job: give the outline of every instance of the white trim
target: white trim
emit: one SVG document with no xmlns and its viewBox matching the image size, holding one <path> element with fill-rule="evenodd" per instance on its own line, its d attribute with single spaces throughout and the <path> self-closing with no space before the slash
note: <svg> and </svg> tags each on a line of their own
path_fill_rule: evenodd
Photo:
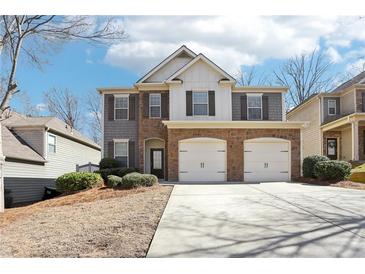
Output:
<svg viewBox="0 0 365 274">
<path fill-rule="evenodd" d="M 330 116 L 335 116 L 337 113 L 337 100 L 333 99 L 328 99 L 327 108 L 327 115 Z M 333 103 L 334 101 L 334 114 L 331 114 L 330 111 L 330 102 Z M 333 108 L 332 106 L 331 108 Z"/>
<path fill-rule="evenodd" d="M 262 102 L 263 104 L 262 99 L 262 93 L 251 93 L 253 94 L 249 94 L 245 95 L 247 96 L 247 120 L 250 121 L 259 121 L 263 120 L 263 109 Z M 257 109 L 260 107 L 249 107 L 248 98 L 250 97 L 260 97 L 261 104 L 260 109 L 261 110 L 260 112 L 261 116 L 260 114 L 260 119 L 250 119 L 249 114 L 249 108 L 254 109 L 252 108 Z"/>
<path fill-rule="evenodd" d="M 192 116 L 195 117 L 205 117 L 209 116 L 209 91 L 205 89 L 200 90 L 198 89 L 194 89 L 196 90 L 192 90 Z M 205 115 L 195 115 L 194 110 L 194 93 L 206 93 L 207 95 L 207 104 L 206 102 L 207 108 L 207 114 Z M 204 105 L 202 104 L 197 104 L 200 105 Z"/>
<path fill-rule="evenodd" d="M 161 118 L 161 93 L 149 93 L 149 118 L 157 118 L 157 119 Z M 151 105 L 151 95 L 156 95 L 158 96 L 160 100 L 160 104 L 158 105 Z M 156 116 L 152 117 L 151 114 L 151 107 L 159 107 L 159 116 Z"/>
<path fill-rule="evenodd" d="M 50 135 L 52 137 L 54 137 L 54 152 L 52 152 L 52 154 L 56 154 L 58 149 L 57 148 L 57 137 L 56 135 L 51 133 L 47 133 L 47 155 L 48 157 L 49 149 L 49 139 Z"/>
<path fill-rule="evenodd" d="M 114 153 L 113 151 L 114 160 L 117 157 L 127 157 L 127 163 L 126 167 L 129 167 L 129 139 L 113 139 L 114 149 Z M 116 155 L 116 144 L 119 143 L 126 143 L 127 145 L 127 150 L 126 148 L 127 154 L 128 155 Z"/>
<path fill-rule="evenodd" d="M 187 129 L 196 128 L 260 128 L 291 129 L 297 129 L 305 127 L 309 124 L 305 121 L 261 121 L 257 120 L 253 121 L 210 121 L 202 121 L 194 120 L 196 121 L 186 120 L 175 121 L 169 120 L 165 120 L 161 122 L 168 127 L 166 128 L 183 128 Z"/>
<path fill-rule="evenodd" d="M 175 82 L 172 80 L 184 72 L 190 67 L 198 61 L 201 60 L 208 64 L 209 65 L 214 69 L 219 72 L 224 76 L 234 83 L 236 82 L 236 80 L 221 68 L 214 63 L 206 57 L 201 53 L 194 58 L 194 59 L 189 62 L 184 66 L 168 78 L 165 82 L 166 83 L 171 83 Z"/>
<path fill-rule="evenodd" d="M 129 120 L 129 94 L 114 94 L 114 120 Z M 116 102 L 118 98 L 127 98 L 127 108 L 116 108 Z M 121 118 L 117 119 L 116 114 L 116 110 L 119 109 L 127 109 L 127 118 Z"/>
<path fill-rule="evenodd" d="M 177 50 L 169 56 L 159 64 L 148 72 L 140 79 L 137 81 L 137 85 L 138 84 L 143 82 L 151 76 L 161 68 L 169 62 L 174 58 L 184 51 L 193 58 L 197 57 L 196 56 L 196 54 L 184 45 Z"/>
<path fill-rule="evenodd" d="M 358 121 L 353 121 L 351 124 L 352 143 L 352 160 L 357 161 L 359 160 L 359 136 L 358 129 L 359 125 Z"/>
</svg>

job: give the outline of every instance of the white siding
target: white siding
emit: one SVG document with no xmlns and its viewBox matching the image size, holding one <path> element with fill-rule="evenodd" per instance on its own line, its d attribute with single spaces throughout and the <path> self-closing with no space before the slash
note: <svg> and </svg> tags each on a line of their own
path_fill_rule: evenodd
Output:
<svg viewBox="0 0 365 274">
<path fill-rule="evenodd" d="M 321 136 L 321 132 L 319 119 L 320 115 L 320 101 L 317 97 L 314 101 L 302 107 L 302 109 L 298 110 L 292 114 L 288 115 L 287 117 L 289 121 L 308 121 L 309 123 L 308 127 L 302 129 L 302 150 L 303 148 L 302 154 L 303 158 L 312 155 L 321 155 L 322 153 Z"/>
<path fill-rule="evenodd" d="M 147 82 L 162 82 L 167 79 L 174 73 L 184 66 L 186 64 L 193 58 L 187 56 L 185 57 L 177 57 L 173 59 L 168 63 L 144 81 Z"/>
<path fill-rule="evenodd" d="M 350 114 L 355 112 L 355 91 L 352 91 L 348 93 L 341 97 L 341 114 L 344 115 Z"/>
<path fill-rule="evenodd" d="M 184 82 L 181 84 L 176 84 L 170 85 L 170 120 L 232 120 L 231 93 L 231 86 L 226 84 L 220 84 L 217 82 L 223 78 L 221 74 L 202 61 L 198 61 L 178 77 Z M 186 90 L 215 90 L 215 116 L 206 116 L 202 117 L 186 116 Z"/>
<path fill-rule="evenodd" d="M 71 172 L 76 170 L 76 164 L 84 165 L 89 162 L 97 164 L 100 161 L 101 155 L 100 151 L 94 149 L 84 145 L 54 134 L 56 137 L 56 153 L 54 154 L 49 153 L 47 157 L 48 162 L 44 165 L 37 165 L 12 162 L 5 162 L 4 169 L 4 177 L 40 178 L 56 178 L 64 173 Z"/>
</svg>

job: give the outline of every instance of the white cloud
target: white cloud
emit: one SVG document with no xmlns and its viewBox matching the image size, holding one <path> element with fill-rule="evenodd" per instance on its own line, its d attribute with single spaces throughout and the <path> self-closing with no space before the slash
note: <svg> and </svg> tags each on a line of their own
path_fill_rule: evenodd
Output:
<svg viewBox="0 0 365 274">
<path fill-rule="evenodd" d="M 46 110 L 47 108 L 46 104 L 42 103 L 38 103 L 36 106 L 36 110 L 40 112 L 42 112 Z"/>
<path fill-rule="evenodd" d="M 365 58 L 360 58 L 353 62 L 346 65 L 346 71 L 349 75 L 353 75 L 353 76 L 365 70 Z"/>
<path fill-rule="evenodd" d="M 326 53 L 326 54 L 330 60 L 330 61 L 334 63 L 338 63 L 342 61 L 343 59 L 342 57 L 339 53 L 335 48 L 331 46 L 331 47 L 328 48 L 325 53 Z"/>
<path fill-rule="evenodd" d="M 110 46 L 105 57 L 105 61 L 110 64 L 132 70 L 142 74 L 154 66 L 183 44 L 185 44 L 197 53 L 201 52 L 228 71 L 232 72 L 237 70 L 239 66 L 259 64 L 270 58 L 279 59 L 287 58 L 305 51 L 311 51 L 315 48 L 320 48 L 320 42 L 322 38 L 328 49 L 328 57 L 341 61 L 336 47 L 350 45 L 352 40 L 365 36 L 364 22 L 359 23 L 355 17 L 332 17 L 284 16 L 245 16 L 241 17 L 223 16 L 137 16 L 124 18 L 123 23 L 129 38 L 125 41 Z M 361 32 L 360 37 L 355 36 L 355 32 Z"/>
</svg>

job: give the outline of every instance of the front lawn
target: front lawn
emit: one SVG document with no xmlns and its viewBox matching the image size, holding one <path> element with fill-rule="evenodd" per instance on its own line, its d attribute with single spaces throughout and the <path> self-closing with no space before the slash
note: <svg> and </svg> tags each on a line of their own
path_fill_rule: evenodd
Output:
<svg viewBox="0 0 365 274">
<path fill-rule="evenodd" d="M 156 185 L 152 187 L 143 187 L 127 190 L 122 190 L 107 188 L 92 189 L 19 208 L 7 209 L 4 214 L 0 214 L 0 257 L 145 257 L 154 233 L 170 195 L 172 187 Z"/>
</svg>

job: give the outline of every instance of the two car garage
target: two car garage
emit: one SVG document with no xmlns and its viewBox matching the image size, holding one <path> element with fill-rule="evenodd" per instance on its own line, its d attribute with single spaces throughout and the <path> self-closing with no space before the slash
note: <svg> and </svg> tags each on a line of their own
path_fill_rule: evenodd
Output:
<svg viewBox="0 0 365 274">
<path fill-rule="evenodd" d="M 225 140 L 210 138 L 192 138 L 179 141 L 178 150 L 179 148 L 179 181 L 214 182 L 222 182 L 227 181 L 227 144 Z M 242 153 L 243 161 L 243 180 L 246 182 L 285 181 L 289 181 L 291 176 L 290 145 L 290 141 L 278 138 L 257 138 L 244 141 Z"/>
</svg>

